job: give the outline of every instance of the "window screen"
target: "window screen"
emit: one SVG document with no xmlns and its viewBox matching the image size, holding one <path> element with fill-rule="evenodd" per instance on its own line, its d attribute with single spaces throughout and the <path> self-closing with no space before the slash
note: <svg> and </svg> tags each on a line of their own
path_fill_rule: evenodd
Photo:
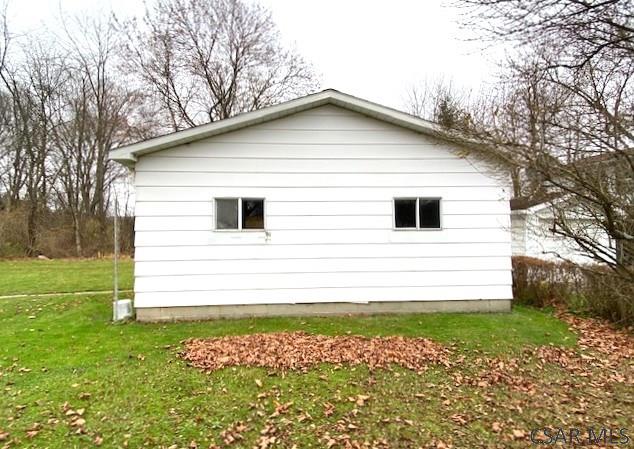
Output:
<svg viewBox="0 0 634 449">
<path fill-rule="evenodd" d="M 395 199 L 394 202 L 395 224 L 395 228 L 416 228 L 416 199 Z"/>
<path fill-rule="evenodd" d="M 242 198 L 242 229 L 264 229 L 264 199 L 252 199 Z"/>
<path fill-rule="evenodd" d="M 238 229 L 238 199 L 216 199 L 216 229 Z"/>
<path fill-rule="evenodd" d="M 419 198 L 419 228 L 440 228 L 440 199 L 433 199 Z"/>
</svg>

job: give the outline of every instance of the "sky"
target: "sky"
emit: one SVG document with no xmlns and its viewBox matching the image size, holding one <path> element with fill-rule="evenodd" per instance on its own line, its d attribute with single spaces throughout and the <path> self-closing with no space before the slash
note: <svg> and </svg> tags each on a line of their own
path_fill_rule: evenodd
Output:
<svg viewBox="0 0 634 449">
<path fill-rule="evenodd" d="M 500 59 L 500 51 L 466 39 L 466 33 L 458 26 L 459 10 L 448 5 L 449 0 L 259 0 L 260 4 L 270 9 L 284 41 L 293 46 L 312 64 L 320 75 L 322 88 L 332 88 L 395 108 L 404 109 L 408 92 L 415 86 L 442 80 L 461 90 L 476 92 L 493 79 L 497 70 L 495 61 Z M 142 14 L 144 10 L 143 0 L 9 0 L 9 25 L 14 30 L 36 30 L 44 26 L 52 27 L 61 10 L 65 14 L 107 14 L 111 8 L 119 17 Z"/>
</svg>

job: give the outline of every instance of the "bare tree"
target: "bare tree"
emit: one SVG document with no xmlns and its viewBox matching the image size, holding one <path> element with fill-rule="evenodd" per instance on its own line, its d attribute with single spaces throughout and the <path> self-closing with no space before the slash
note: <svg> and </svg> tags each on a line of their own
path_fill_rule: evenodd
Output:
<svg viewBox="0 0 634 449">
<path fill-rule="evenodd" d="M 93 249 L 107 247 L 110 234 L 107 230 L 109 202 L 113 181 L 125 171 L 107 160 L 108 152 L 113 147 L 147 134 L 147 126 L 136 126 L 143 98 L 119 72 L 121 42 L 111 19 L 84 19 L 62 24 L 62 35 L 45 31 L 18 36 L 11 35 L 4 18 L 0 51 L 0 198 L 4 211 L 20 206 L 12 218 L 5 213 L 4 219 L 12 221 L 14 229 L 20 227 L 23 218 L 26 237 L 20 232 L 12 232 L 20 240 L 15 242 L 30 255 L 38 253 L 38 234 L 51 228 L 50 218 L 55 218 L 60 229 L 51 237 L 61 244 L 66 241 L 65 230 L 72 229 L 76 256 L 84 255 L 83 241 L 89 238 Z M 85 236 L 86 223 L 91 223 L 91 235 Z M 63 255 L 72 253 L 64 249 Z"/>
<path fill-rule="evenodd" d="M 54 125 L 55 104 L 60 87 L 65 82 L 63 60 L 59 54 L 37 42 L 29 41 L 23 47 L 21 53 L 22 61 L 14 66 L 4 65 L 0 71 L 0 79 L 11 100 L 12 124 L 11 140 L 8 144 L 14 165 L 18 164 L 22 174 L 14 173 L 14 183 L 19 182 L 20 188 L 24 190 L 24 197 L 28 210 L 26 227 L 28 239 L 26 245 L 29 255 L 37 252 L 39 222 L 46 207 L 55 175 L 47 163 L 51 150 L 51 141 Z"/>
<path fill-rule="evenodd" d="M 612 245 L 631 248 L 634 241 L 634 121 L 634 3 L 629 0 L 608 0 L 600 2 L 581 0 L 463 0 L 457 3 L 466 8 L 468 25 L 477 26 L 485 37 L 517 43 L 519 56 L 509 63 L 505 83 L 506 96 L 489 106 L 489 119 L 480 124 L 479 136 L 498 146 L 503 151 L 510 151 L 518 165 L 531 173 L 536 182 L 532 190 L 559 198 L 551 203 L 554 214 L 553 232 L 575 242 L 594 259 L 610 266 L 619 277 L 634 283 L 634 268 Z M 593 232 L 578 225 L 580 218 L 591 219 L 602 232 Z M 600 234 L 608 235 L 610 240 L 600 239 Z"/>
<path fill-rule="evenodd" d="M 123 174 L 120 167 L 107 160 L 109 149 L 129 140 L 134 133 L 134 127 L 130 122 L 135 107 L 139 104 L 141 97 L 135 90 L 125 86 L 121 77 L 117 75 L 116 66 L 120 44 L 111 20 L 89 19 L 76 21 L 72 30 L 67 27 L 65 36 L 68 41 L 67 83 L 63 86 L 57 118 L 55 153 L 52 162 L 58 171 L 58 181 L 55 186 L 56 196 L 61 208 L 69 213 L 72 219 L 76 254 L 82 256 L 83 227 L 87 219 L 97 219 L 104 234 L 110 189 L 115 179 Z"/>
<path fill-rule="evenodd" d="M 238 113 L 257 109 L 313 91 L 317 86 L 316 77 L 311 67 L 294 50 L 286 48 L 281 44 L 279 34 L 269 12 L 260 6 L 241 0 L 158 0 L 152 9 L 148 10 L 142 20 L 124 24 L 128 39 L 127 51 L 130 56 L 130 70 L 139 74 L 141 83 L 151 89 L 165 117 L 165 125 L 177 130 L 229 117 Z"/>
<path fill-rule="evenodd" d="M 448 129 L 459 129 L 468 130 L 472 125 L 472 112 L 477 109 L 477 101 L 472 98 L 470 92 L 458 89 L 451 83 L 441 79 L 434 81 L 426 81 L 418 85 L 411 86 L 405 100 L 405 110 L 411 114 L 435 122 Z"/>
<path fill-rule="evenodd" d="M 13 99 L 11 94 L 3 89 L 0 94 L 0 209 L 10 210 L 17 201 L 24 184 L 24 162 L 21 156 L 21 148 L 12 145 L 14 133 Z M 2 6 L 1 24 L 2 38 L 0 45 L 0 74 L 7 70 L 7 55 L 11 39 L 7 24 L 6 15 L 7 6 L 5 2 Z"/>
<path fill-rule="evenodd" d="M 537 43 L 556 49 L 557 60 L 550 60 L 556 66 L 573 69 L 582 68 L 587 64 L 598 59 L 603 59 L 607 54 L 631 61 L 634 44 L 632 37 L 634 30 L 634 2 L 630 0 L 604 0 L 600 1 L 582 0 L 458 0 L 454 3 L 465 10 L 463 24 L 467 30 L 479 30 L 478 38 L 486 37 L 490 39 L 512 41 L 523 47 L 531 46 Z"/>
</svg>

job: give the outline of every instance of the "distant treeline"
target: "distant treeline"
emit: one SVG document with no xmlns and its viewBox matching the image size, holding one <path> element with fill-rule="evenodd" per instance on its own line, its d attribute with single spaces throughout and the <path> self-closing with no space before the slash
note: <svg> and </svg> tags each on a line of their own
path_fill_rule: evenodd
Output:
<svg viewBox="0 0 634 449">
<path fill-rule="evenodd" d="M 89 256 L 112 251 L 112 220 L 115 193 L 122 191 L 114 185 L 127 176 L 124 168 L 108 161 L 108 150 L 123 144 L 221 119 L 311 92 L 317 88 L 313 69 L 295 51 L 282 45 L 269 11 L 255 4 L 241 0 L 158 0 L 149 4 L 144 17 L 121 20 L 113 13 L 63 19 L 40 31 L 14 30 L 8 22 L 7 4 L 0 6 L 0 256 L 34 256 L 40 254 L 56 256 Z M 129 218 L 124 227 L 122 248 L 130 250 L 132 235 Z M 124 206 L 118 211 L 125 215 L 131 214 Z"/>
</svg>

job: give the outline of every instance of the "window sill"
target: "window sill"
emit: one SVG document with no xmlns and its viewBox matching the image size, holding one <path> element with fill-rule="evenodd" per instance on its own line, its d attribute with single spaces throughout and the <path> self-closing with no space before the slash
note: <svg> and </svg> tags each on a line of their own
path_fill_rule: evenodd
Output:
<svg viewBox="0 0 634 449">
<path fill-rule="evenodd" d="M 442 228 L 392 228 L 393 231 L 402 232 L 412 232 L 421 231 L 425 232 L 432 231 L 441 231 L 444 229 Z"/>
<path fill-rule="evenodd" d="M 264 229 L 214 229 L 211 231 L 221 233 L 260 233 L 264 234 L 268 232 Z"/>
</svg>

